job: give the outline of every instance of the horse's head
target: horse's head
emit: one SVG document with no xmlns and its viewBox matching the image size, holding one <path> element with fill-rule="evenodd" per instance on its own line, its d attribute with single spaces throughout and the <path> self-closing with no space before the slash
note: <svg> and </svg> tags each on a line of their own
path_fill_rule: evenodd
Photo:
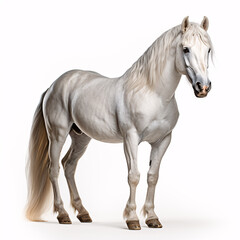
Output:
<svg viewBox="0 0 240 240">
<path fill-rule="evenodd" d="M 212 46 L 210 38 L 207 31 L 209 24 L 208 18 L 205 17 L 200 25 L 195 23 L 190 23 L 187 16 L 183 21 L 181 25 L 181 40 L 177 47 L 176 60 L 176 67 L 178 71 L 182 74 L 186 75 L 188 79 L 192 85 L 194 92 L 197 97 L 206 97 L 211 88 L 211 83 L 208 77 L 208 68 L 209 56 L 212 50 Z"/>
</svg>

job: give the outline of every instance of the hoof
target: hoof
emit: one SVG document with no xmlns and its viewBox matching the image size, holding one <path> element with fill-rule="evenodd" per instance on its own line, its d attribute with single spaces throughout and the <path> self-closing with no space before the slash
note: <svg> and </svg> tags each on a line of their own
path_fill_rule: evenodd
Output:
<svg viewBox="0 0 240 240">
<path fill-rule="evenodd" d="M 129 230 L 141 230 L 141 228 L 140 224 L 138 220 L 129 220 L 131 221 L 126 221 L 126 223 L 128 227 Z"/>
<path fill-rule="evenodd" d="M 162 228 L 162 224 L 160 223 L 158 219 L 149 219 L 151 220 L 147 220 L 146 223 L 149 228 Z"/>
<path fill-rule="evenodd" d="M 77 217 L 78 218 L 80 222 L 84 223 L 88 223 L 92 222 L 92 220 L 88 213 L 87 214 L 83 214 L 83 215 L 78 214 Z"/>
<path fill-rule="evenodd" d="M 72 223 L 68 215 L 66 214 L 62 215 L 61 215 L 57 217 L 58 220 L 60 224 L 72 224 Z"/>
</svg>

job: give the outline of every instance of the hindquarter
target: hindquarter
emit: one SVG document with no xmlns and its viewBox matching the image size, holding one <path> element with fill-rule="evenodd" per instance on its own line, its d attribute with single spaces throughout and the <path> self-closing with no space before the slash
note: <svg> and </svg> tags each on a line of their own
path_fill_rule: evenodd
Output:
<svg viewBox="0 0 240 240">
<path fill-rule="evenodd" d="M 58 94 L 53 92 L 53 88 L 50 88 L 46 94 L 43 103 L 43 112 L 45 124 L 49 139 L 53 140 L 64 141 L 70 130 L 72 125 L 72 122 L 71 117 L 68 111 L 65 106 L 64 102 L 60 100 L 60 96 L 58 97 L 57 98 Z"/>
</svg>

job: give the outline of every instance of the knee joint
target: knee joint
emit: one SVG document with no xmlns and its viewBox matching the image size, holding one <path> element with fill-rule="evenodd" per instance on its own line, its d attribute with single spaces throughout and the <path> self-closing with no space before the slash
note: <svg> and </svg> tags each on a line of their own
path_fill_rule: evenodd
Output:
<svg viewBox="0 0 240 240">
<path fill-rule="evenodd" d="M 147 181 L 149 185 L 156 185 L 158 180 L 158 174 L 148 173 L 148 176 Z"/>
<path fill-rule="evenodd" d="M 128 176 L 128 180 L 129 184 L 138 185 L 140 178 L 140 173 L 138 172 L 134 173 L 130 172 Z"/>
</svg>

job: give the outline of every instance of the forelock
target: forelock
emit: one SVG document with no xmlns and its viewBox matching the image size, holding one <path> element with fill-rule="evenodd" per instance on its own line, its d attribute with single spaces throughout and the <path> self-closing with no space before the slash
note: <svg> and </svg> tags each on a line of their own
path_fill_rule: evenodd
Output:
<svg viewBox="0 0 240 240">
<path fill-rule="evenodd" d="M 198 24 L 194 23 L 190 23 L 190 25 L 185 33 L 183 34 L 182 39 L 182 45 L 185 46 L 192 46 L 195 44 L 196 40 L 200 40 L 202 42 L 207 46 L 210 48 L 212 48 L 212 45 L 211 40 L 207 32 Z"/>
</svg>

